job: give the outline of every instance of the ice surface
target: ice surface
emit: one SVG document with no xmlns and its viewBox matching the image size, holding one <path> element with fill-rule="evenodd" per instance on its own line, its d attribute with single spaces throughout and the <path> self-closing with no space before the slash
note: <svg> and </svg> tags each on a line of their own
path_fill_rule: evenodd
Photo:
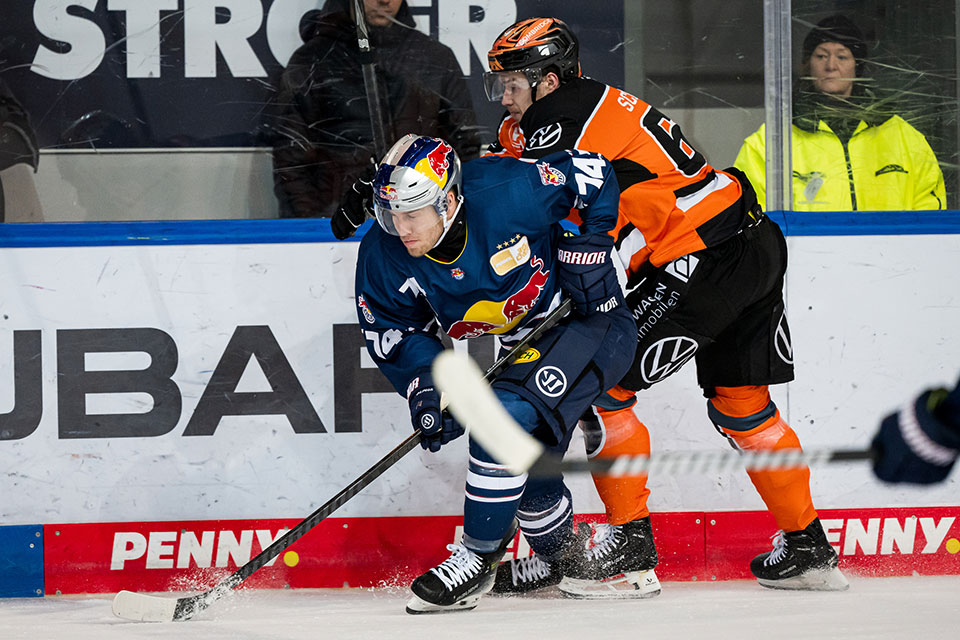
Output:
<svg viewBox="0 0 960 640">
<path fill-rule="evenodd" d="M 850 591 L 835 593 L 773 591 L 747 581 L 706 583 L 665 583 L 661 596 L 648 600 L 604 602 L 563 599 L 557 591 L 538 597 L 485 597 L 475 611 L 416 617 L 405 613 L 406 589 L 346 590 L 242 591 L 217 603 L 193 620 L 173 623 L 139 623 L 123 621 L 111 615 L 111 595 L 75 596 L 0 600 L 0 636 L 6 640 L 17 638 L 40 638 L 82 640 L 158 638 L 249 639 L 326 639 L 387 638 L 394 640 L 536 638 L 541 640 L 639 638 L 704 638 L 712 640 L 764 638 L 833 639 L 920 638 L 927 640 L 960 638 L 960 576 L 898 578 L 852 578 Z"/>
</svg>

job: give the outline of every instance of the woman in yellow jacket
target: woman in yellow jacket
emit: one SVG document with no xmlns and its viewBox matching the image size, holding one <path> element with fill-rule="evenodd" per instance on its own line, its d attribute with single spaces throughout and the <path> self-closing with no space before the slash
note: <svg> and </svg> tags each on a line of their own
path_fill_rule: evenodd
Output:
<svg viewBox="0 0 960 640">
<path fill-rule="evenodd" d="M 792 140 L 793 210 L 812 211 L 946 209 L 946 200 L 943 176 L 933 151 L 923 135 L 901 117 L 890 112 L 889 101 L 879 100 L 858 80 L 867 52 L 860 29 L 846 17 L 837 15 L 821 20 L 803 42 L 803 63 L 806 73 L 794 95 Z M 765 127 L 746 138 L 734 165 L 744 171 L 755 187 L 759 202 L 765 202 Z"/>
</svg>

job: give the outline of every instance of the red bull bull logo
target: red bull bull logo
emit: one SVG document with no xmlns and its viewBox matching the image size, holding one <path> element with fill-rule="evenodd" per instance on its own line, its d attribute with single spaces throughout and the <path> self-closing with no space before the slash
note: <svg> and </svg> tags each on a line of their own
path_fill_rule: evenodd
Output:
<svg viewBox="0 0 960 640">
<path fill-rule="evenodd" d="M 543 162 L 536 165 L 538 169 L 542 183 L 545 185 L 559 186 L 565 184 L 566 178 L 564 174 L 558 170 L 555 169 L 545 162 Z"/>
<path fill-rule="evenodd" d="M 439 138 L 432 139 L 437 142 L 437 146 L 425 156 L 428 163 L 431 169 L 441 180 L 441 186 L 445 181 L 445 176 L 450 165 L 447 155 L 453 151 L 451 146 Z"/>
<path fill-rule="evenodd" d="M 392 201 L 398 199 L 398 192 L 393 186 L 389 185 L 384 185 L 379 188 L 378 192 L 378 196 L 380 199 Z"/>
<path fill-rule="evenodd" d="M 447 332 L 452 339 L 467 339 L 477 337 L 486 333 L 503 334 L 514 328 L 520 321 L 537 303 L 549 277 L 550 271 L 544 269 L 543 260 L 535 256 L 530 260 L 530 266 L 536 270 L 522 287 L 501 303 L 490 301 L 480 301 L 471 306 L 464 315 L 464 319 L 453 323 Z"/>
</svg>

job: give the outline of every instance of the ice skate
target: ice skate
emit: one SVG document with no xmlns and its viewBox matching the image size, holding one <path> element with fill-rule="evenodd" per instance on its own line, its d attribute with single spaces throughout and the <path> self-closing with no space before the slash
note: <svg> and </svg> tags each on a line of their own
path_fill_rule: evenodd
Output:
<svg viewBox="0 0 960 640">
<path fill-rule="evenodd" d="M 495 580 L 497 567 L 505 552 L 507 546 L 516 534 L 516 522 L 513 527 L 498 549 L 489 553 L 477 553 L 460 544 L 447 545 L 447 549 L 452 552 L 449 558 L 415 579 L 411 586 L 413 596 L 406 605 L 406 611 L 411 614 L 440 613 L 471 610 L 476 607 L 481 597 L 492 589 Z"/>
<path fill-rule="evenodd" d="M 660 594 L 661 587 L 654 571 L 658 561 L 649 517 L 614 526 L 605 524 L 598 525 L 592 539 L 581 553 L 579 562 L 572 566 L 559 584 L 559 589 L 566 595 L 577 598 L 595 599 L 649 598 Z"/>
<path fill-rule="evenodd" d="M 559 583 L 563 576 L 562 569 L 558 562 L 548 562 L 535 554 L 527 557 L 513 559 L 501 563 L 498 568 L 492 593 L 499 594 L 521 594 L 553 586 Z"/>
<path fill-rule="evenodd" d="M 499 565 L 492 593 L 499 594 L 523 594 L 557 585 L 572 565 L 578 561 L 584 545 L 591 534 L 591 526 L 586 523 L 580 523 L 576 533 L 559 557 L 551 560 L 535 553 L 527 557 L 508 560 Z"/>
<path fill-rule="evenodd" d="M 819 520 L 815 520 L 803 530 L 792 532 L 779 531 L 773 537 L 773 550 L 755 557 L 750 566 L 751 571 L 761 585 L 769 588 L 803 590 L 823 590 L 827 591 L 846 590 L 850 584 L 838 568 L 838 556 L 827 540 Z"/>
</svg>

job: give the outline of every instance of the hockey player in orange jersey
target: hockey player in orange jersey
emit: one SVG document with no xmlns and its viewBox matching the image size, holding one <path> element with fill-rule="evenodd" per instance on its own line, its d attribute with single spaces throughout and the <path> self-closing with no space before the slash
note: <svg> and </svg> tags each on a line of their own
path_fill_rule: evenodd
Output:
<svg viewBox="0 0 960 640">
<path fill-rule="evenodd" d="M 506 109 L 492 153 L 537 158 L 557 150 L 574 148 L 601 153 L 612 162 L 621 188 L 620 217 L 615 233 L 616 247 L 628 275 L 626 299 L 637 323 L 639 344 L 633 368 L 620 384 L 606 393 L 583 422 L 589 456 L 606 457 L 650 453 L 650 434 L 633 411 L 636 393 L 669 376 L 693 358 L 711 422 L 733 447 L 743 450 L 800 449 L 800 442 L 771 399 L 767 386 L 793 380 L 792 354 L 782 292 L 787 257 L 785 240 L 778 226 L 764 216 L 749 181 L 738 169 L 717 170 L 685 139 L 677 123 L 634 95 L 580 75 L 578 39 L 562 20 L 535 17 L 509 26 L 496 40 L 488 55 L 491 70 L 484 78 L 488 98 L 500 101 Z M 556 584 L 569 595 L 585 597 L 647 597 L 660 592 L 653 569 L 657 558 L 647 504 L 646 477 L 618 478 L 593 477 L 607 511 L 608 524 L 598 526 L 589 550 L 573 532 L 572 521 L 561 522 L 559 505 L 545 504 L 517 515 L 535 556 L 501 564 L 495 592 L 521 592 Z M 838 557 L 827 541 L 811 499 L 808 468 L 747 472 L 780 529 L 771 551 L 758 555 L 749 567 L 761 584 L 773 588 L 839 590 L 849 585 L 837 567 Z"/>
</svg>

